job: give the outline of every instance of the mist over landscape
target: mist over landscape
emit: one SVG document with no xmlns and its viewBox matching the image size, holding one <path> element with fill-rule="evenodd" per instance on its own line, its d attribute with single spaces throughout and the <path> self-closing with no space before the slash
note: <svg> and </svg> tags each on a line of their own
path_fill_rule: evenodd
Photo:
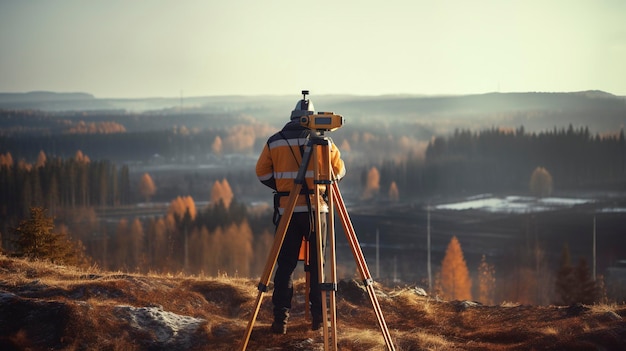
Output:
<svg viewBox="0 0 626 351">
<path fill-rule="evenodd" d="M 340 185 L 366 259 L 376 279 L 392 284 L 417 285 L 439 291 L 437 279 L 450 239 L 458 237 L 471 279 L 474 300 L 480 298 L 479 267 L 484 260 L 494 268 L 494 283 L 488 303 L 511 301 L 534 304 L 553 304 L 561 299 L 555 287 L 566 249 L 574 267 L 583 264 L 588 273 L 602 278 L 602 294 L 595 297 L 618 302 L 625 299 L 624 265 L 626 250 L 622 244 L 626 224 L 626 150 L 623 127 L 626 117 L 626 98 L 599 91 L 566 93 L 496 93 L 456 96 L 361 96 L 311 95 L 317 111 L 332 111 L 345 117 L 344 127 L 328 134 L 340 149 L 349 173 Z M 102 268 L 135 272 L 178 272 L 255 277 L 261 273 L 274 230 L 271 220 L 271 192 L 256 179 L 253 166 L 267 138 L 285 123 L 299 96 L 238 96 L 137 99 L 99 99 L 87 93 L 40 93 L 0 94 L 1 215 L 2 250 L 11 253 L 14 249 L 12 229 L 29 216 L 31 206 L 44 207 L 55 220 L 55 226 L 82 243 L 88 261 Z M 338 227 L 338 266 L 342 279 L 355 275 L 354 261 Z M 431 280 L 427 271 L 427 234 L 432 235 Z M 532 183 L 538 169 L 547 174 L 550 183 Z M 597 239 L 595 257 L 591 246 L 594 233 Z M 146 191 L 146 174 L 152 184 Z"/>
<path fill-rule="evenodd" d="M 233 350 L 236 346 L 261 351 L 376 351 L 626 350 L 626 64 L 626 1 L 468 1 L 396 0 L 380 2 L 311 1 L 108 1 L 0 1 L 0 350 Z M 325 248 L 329 261 L 336 246 L 336 262 L 322 262 L 326 277 L 321 284 L 327 309 L 320 324 L 311 316 L 306 266 L 300 261 L 295 271 L 287 331 L 280 327 L 269 295 L 275 292 L 269 257 L 276 250 L 275 195 L 266 185 L 288 173 L 265 170 L 257 177 L 256 162 L 272 136 L 288 122 L 298 102 L 308 96 L 321 124 L 335 126 L 321 133 L 339 148 L 347 173 L 326 197 L 334 202 L 336 239 Z M 297 148 L 286 140 L 297 162 Z"/>
</svg>

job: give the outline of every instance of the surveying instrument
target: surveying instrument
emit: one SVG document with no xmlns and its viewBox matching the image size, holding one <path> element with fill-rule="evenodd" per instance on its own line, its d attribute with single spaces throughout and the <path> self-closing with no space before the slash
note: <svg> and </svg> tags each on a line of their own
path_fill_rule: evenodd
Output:
<svg viewBox="0 0 626 351">
<path fill-rule="evenodd" d="M 305 177 L 309 163 L 313 161 L 314 176 L 313 180 L 312 203 L 316 204 L 315 209 L 311 209 L 315 225 L 316 244 L 318 262 L 311 264 L 317 264 L 319 281 L 313 283 L 318 283 L 321 291 L 324 350 L 337 350 L 337 327 L 336 298 L 337 284 L 334 215 L 334 209 L 338 212 L 348 242 L 351 249 L 359 272 L 367 291 L 388 351 L 396 351 L 393 343 L 373 287 L 373 280 L 367 266 L 354 229 L 350 220 L 331 165 L 331 151 L 332 140 L 324 136 L 324 132 L 336 130 L 343 125 L 343 117 L 330 112 L 320 112 L 316 114 L 310 111 L 305 115 L 300 117 L 300 124 L 311 130 L 302 156 L 302 160 L 285 208 L 276 230 L 274 241 L 258 286 L 259 291 L 255 303 L 255 308 L 249 321 L 241 347 L 242 351 L 246 350 L 255 321 L 259 311 L 264 293 L 268 291 L 268 285 L 273 271 L 298 199 L 302 189 L 307 186 Z M 326 216 L 328 243 L 328 253 L 329 273 L 327 277 L 324 271 L 323 235 L 321 221 L 322 216 Z M 329 212 L 322 212 L 320 204 L 327 202 Z M 302 102 L 306 101 L 307 90 L 302 90 Z"/>
</svg>

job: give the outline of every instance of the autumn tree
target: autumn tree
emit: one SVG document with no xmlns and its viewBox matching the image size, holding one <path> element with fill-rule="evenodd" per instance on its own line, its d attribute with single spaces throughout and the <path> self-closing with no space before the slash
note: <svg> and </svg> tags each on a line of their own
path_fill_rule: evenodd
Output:
<svg viewBox="0 0 626 351">
<path fill-rule="evenodd" d="M 494 304 L 495 287 L 496 283 L 495 272 L 495 268 L 492 264 L 488 263 L 486 259 L 486 255 L 483 254 L 478 269 L 478 301 L 482 302 L 483 304 L 490 305 Z"/>
<path fill-rule="evenodd" d="M 151 176 L 147 173 L 144 173 L 141 179 L 140 180 L 139 187 L 139 191 L 142 196 L 146 198 L 146 202 L 149 202 L 149 200 L 156 192 L 156 187 L 153 181 Z"/>
<path fill-rule="evenodd" d="M 79 163 L 90 163 L 90 158 L 86 155 L 80 150 L 77 150 L 75 154 L 74 159 Z"/>
<path fill-rule="evenodd" d="M 447 299 L 466 300 L 471 300 L 472 298 L 471 290 L 472 284 L 467 266 L 463 254 L 460 243 L 455 235 L 448 244 L 441 268 L 441 287 L 442 293 Z"/>
<path fill-rule="evenodd" d="M 5 154 L 0 154 L 0 168 L 3 167 L 12 168 L 14 163 L 12 156 L 10 152 L 6 152 Z"/>
<path fill-rule="evenodd" d="M 222 138 L 221 140 L 220 136 L 216 136 L 212 144 L 211 148 L 213 153 L 217 156 L 221 156 L 222 154 L 223 145 L 222 144 Z"/>
<path fill-rule="evenodd" d="M 81 120 L 73 126 L 68 129 L 67 133 L 72 134 L 99 134 L 122 133 L 126 131 L 124 126 L 118 123 L 109 121 L 93 122 L 86 123 L 86 122 Z"/>
<path fill-rule="evenodd" d="M 221 182 L 217 179 L 213 184 L 210 194 L 210 205 L 213 206 L 217 205 L 221 199 L 224 191 L 222 188 Z"/>
<path fill-rule="evenodd" d="M 171 202 L 165 219 L 165 226 L 172 236 L 171 243 L 173 254 L 173 258 L 178 258 L 182 257 L 183 261 L 183 268 L 189 269 L 189 236 L 191 232 L 192 226 L 197 214 L 195 203 L 192 197 L 190 196 L 181 197 L 179 196 Z"/>
<path fill-rule="evenodd" d="M 45 166 L 46 162 L 46 156 L 43 150 L 40 150 L 39 154 L 38 155 L 37 161 L 35 165 L 35 168 L 41 168 Z"/>
<path fill-rule="evenodd" d="M 399 201 L 399 191 L 397 185 L 395 181 L 392 181 L 392 183 L 390 185 L 388 196 L 389 196 L 389 200 L 395 202 Z"/>
<path fill-rule="evenodd" d="M 532 194 L 538 197 L 543 197 L 550 196 L 552 192 L 553 188 L 553 182 L 551 174 L 543 167 L 537 167 L 533 172 L 531 176 L 529 187 Z"/>
<path fill-rule="evenodd" d="M 372 167 L 367 174 L 366 178 L 366 182 L 365 189 L 363 195 L 363 199 L 369 199 L 379 194 L 380 186 L 380 175 L 378 170 L 376 167 Z"/>
<path fill-rule="evenodd" d="M 230 206 L 234 197 L 234 195 L 231 187 L 229 183 L 226 178 L 223 178 L 221 182 L 221 186 L 223 191 L 222 199 L 226 208 L 230 208 Z"/>
<path fill-rule="evenodd" d="M 61 264 L 75 265 L 79 266 L 88 264 L 88 260 L 84 253 L 84 248 L 80 242 L 73 242 L 66 231 L 58 232 L 54 231 L 55 227 L 53 218 L 48 216 L 45 209 L 40 207 L 30 207 L 30 218 L 26 220 L 22 220 L 17 227 L 12 229 L 14 237 L 13 242 L 16 248 L 15 255 L 20 257 L 46 259 L 54 263 Z"/>
<path fill-rule="evenodd" d="M 231 203 L 234 196 L 232 190 L 228 182 L 225 178 L 220 181 L 216 180 L 214 183 L 211 190 L 210 201 L 211 205 L 215 206 L 221 201 L 226 209 L 228 209 Z"/>
<path fill-rule="evenodd" d="M 191 196 L 178 196 L 177 198 L 171 201 L 168 210 L 168 214 L 174 215 L 172 216 L 179 221 L 184 217 L 186 212 L 188 212 L 191 220 L 194 220 L 197 214 L 195 202 Z"/>
</svg>

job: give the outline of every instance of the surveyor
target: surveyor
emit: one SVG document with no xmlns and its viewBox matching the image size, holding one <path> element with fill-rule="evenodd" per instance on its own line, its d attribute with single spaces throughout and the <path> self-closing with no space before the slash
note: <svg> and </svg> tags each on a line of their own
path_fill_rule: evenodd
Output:
<svg viewBox="0 0 626 351">
<path fill-rule="evenodd" d="M 310 254 L 309 261 L 310 284 L 309 299 L 313 331 L 320 329 L 322 324 L 322 304 L 320 287 L 318 283 L 317 246 L 314 218 L 315 206 L 320 206 L 320 211 L 328 212 L 326 204 L 312 204 L 312 195 L 314 172 L 314 165 L 312 161 L 308 166 L 303 186 L 297 201 L 276 262 L 277 266 L 274 279 L 274 289 L 272 297 L 274 320 L 271 327 L 272 332 L 278 334 L 286 334 L 293 293 L 293 273 L 298 263 L 300 248 L 304 239 L 308 241 Z M 310 133 L 317 133 L 300 124 L 301 117 L 314 114 L 313 102 L 306 98 L 307 91 L 303 91 L 303 98 L 299 100 L 291 114 L 290 120 L 283 128 L 268 139 L 258 159 L 256 166 L 256 173 L 260 182 L 274 190 L 274 224 L 277 226 L 284 211 L 290 191 L 294 188 L 294 183 Z M 331 142 L 330 155 L 332 170 L 337 181 L 345 175 L 345 166 L 337 147 Z M 326 231 L 325 216 L 321 216 L 320 225 L 324 234 Z M 324 248 L 325 234 L 320 245 Z"/>
</svg>

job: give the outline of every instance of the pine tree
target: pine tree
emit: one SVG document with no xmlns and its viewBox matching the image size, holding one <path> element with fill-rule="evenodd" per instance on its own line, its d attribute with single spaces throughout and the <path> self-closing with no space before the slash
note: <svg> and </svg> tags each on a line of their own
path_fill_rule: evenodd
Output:
<svg viewBox="0 0 626 351">
<path fill-rule="evenodd" d="M 471 288 L 472 284 L 460 244 L 456 236 L 454 236 L 451 240 L 446 250 L 446 253 L 442 262 L 441 273 L 441 285 L 442 293 L 447 299 L 468 300 L 472 300 Z"/>
<path fill-rule="evenodd" d="M 556 282 L 556 289 L 557 303 L 565 305 L 569 305 L 575 302 L 576 298 L 575 289 L 576 291 L 576 283 L 574 275 L 574 269 L 571 264 L 570 254 L 568 245 L 565 244 L 562 252 L 559 269 L 557 273 Z"/>
<path fill-rule="evenodd" d="M 22 220 L 16 228 L 12 228 L 14 237 L 13 242 L 16 248 L 15 255 L 19 257 L 24 257 L 34 259 L 46 259 L 58 264 L 66 264 L 79 266 L 88 264 L 88 260 L 84 253 L 84 248 L 81 243 L 72 242 L 66 232 L 54 233 L 54 219 L 46 215 L 46 209 L 39 207 L 30 207 L 30 218 L 26 220 Z"/>
<path fill-rule="evenodd" d="M 586 260 L 582 257 L 574 270 L 574 275 L 576 283 L 576 293 L 575 302 L 586 304 L 592 304 L 597 302 L 599 293 L 598 288 L 595 281 L 593 281 L 589 267 Z"/>
</svg>

